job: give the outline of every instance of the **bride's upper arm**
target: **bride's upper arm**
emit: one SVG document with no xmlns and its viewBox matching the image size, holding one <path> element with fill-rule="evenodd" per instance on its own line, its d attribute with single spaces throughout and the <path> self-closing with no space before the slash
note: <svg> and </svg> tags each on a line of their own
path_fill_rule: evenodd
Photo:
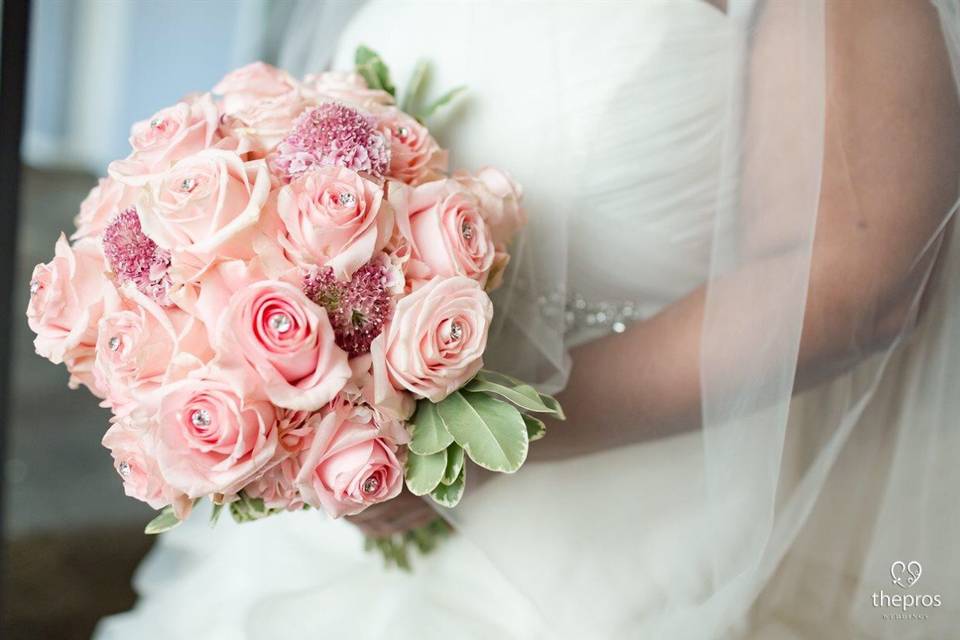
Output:
<svg viewBox="0 0 960 640">
<path fill-rule="evenodd" d="M 936 257 L 945 218 L 957 197 L 960 180 L 960 110 L 948 55 L 935 8 L 928 2 L 893 0 L 828 0 L 826 8 L 826 111 L 821 190 L 814 237 L 804 341 L 823 341 L 825 351 L 853 347 L 859 352 L 887 342 L 912 320 L 915 302 Z M 750 242 L 784 244 L 782 221 L 757 217 Z M 838 321 L 838 313 L 849 320 Z"/>
</svg>

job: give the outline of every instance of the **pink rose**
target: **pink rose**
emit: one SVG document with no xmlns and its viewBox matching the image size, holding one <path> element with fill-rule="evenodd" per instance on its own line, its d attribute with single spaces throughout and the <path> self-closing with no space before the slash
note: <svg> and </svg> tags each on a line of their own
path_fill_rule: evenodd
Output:
<svg viewBox="0 0 960 640">
<path fill-rule="evenodd" d="M 484 167 L 474 175 L 459 170 L 452 177 L 478 198 L 480 205 L 480 210 L 490 229 L 494 243 L 498 245 L 498 249 L 504 248 L 518 231 L 527 224 L 527 218 L 520 204 L 522 199 L 522 189 L 508 174 L 493 167 Z"/>
<path fill-rule="evenodd" d="M 377 89 L 369 89 L 364 79 L 355 72 L 329 71 L 318 74 L 308 75 L 303 79 L 303 90 L 316 102 L 333 100 L 348 103 L 355 107 L 368 108 L 378 105 L 385 106 L 394 104 L 393 97 L 385 91 Z"/>
<path fill-rule="evenodd" d="M 435 278 L 399 301 L 391 324 L 371 345 L 375 378 L 393 385 L 436 403 L 458 389 L 473 377 L 482 366 L 482 358 L 493 313 L 492 302 L 476 281 L 462 276 Z"/>
<path fill-rule="evenodd" d="M 406 267 L 406 276 L 414 282 L 414 286 L 435 276 L 447 276 L 462 275 L 478 281 L 481 285 L 485 284 L 495 258 L 495 248 L 486 222 L 480 212 L 478 199 L 451 179 L 426 183 L 413 189 L 406 189 L 407 195 L 405 208 L 401 207 L 398 225 L 411 244 L 412 256 Z"/>
<path fill-rule="evenodd" d="M 254 259 L 249 261 L 237 260 L 226 260 L 217 262 L 192 281 L 179 288 L 172 297 L 176 305 L 198 319 L 206 328 L 210 344 L 215 344 L 220 319 L 226 309 L 233 294 L 240 289 L 257 281 L 269 279 L 260 267 L 259 260 Z"/>
<path fill-rule="evenodd" d="M 271 467 L 262 475 L 254 480 L 244 488 L 244 493 L 249 497 L 262 499 L 266 507 L 272 509 L 282 509 L 290 511 L 300 510 L 305 506 L 296 486 L 296 479 L 300 471 L 300 466 L 296 457 L 288 457 Z"/>
<path fill-rule="evenodd" d="M 277 200 L 277 212 L 283 224 L 278 241 L 294 261 L 305 267 L 316 265 L 330 266 L 340 280 L 349 280 L 353 273 L 387 244 L 393 229 L 393 216 L 391 208 L 383 200 L 382 187 L 347 168 L 338 166 L 320 166 L 299 176 L 280 190 Z"/>
<path fill-rule="evenodd" d="M 130 143 L 133 150 L 128 159 L 112 162 L 108 168 L 110 175 L 119 181 L 136 186 L 143 184 L 151 174 L 164 170 L 173 163 L 204 149 L 214 146 L 222 137 L 219 132 L 220 114 L 210 95 L 203 94 L 159 111 L 148 119 L 134 125 L 131 132 Z"/>
<path fill-rule="evenodd" d="M 256 158 L 263 158 L 273 151 L 277 146 L 289 133 L 300 116 L 307 110 L 315 105 L 304 97 L 299 91 L 293 91 L 278 96 L 263 99 L 224 117 L 223 132 L 237 139 L 242 148 L 252 150 Z"/>
<path fill-rule="evenodd" d="M 349 359 L 352 372 L 352 378 L 339 395 L 356 404 L 366 404 L 372 407 L 377 417 L 377 421 L 388 438 L 396 444 L 406 444 L 409 439 L 405 423 L 416 411 L 416 399 L 405 390 L 397 390 L 389 381 L 385 374 L 381 377 L 375 376 L 372 357 L 369 353 Z"/>
<path fill-rule="evenodd" d="M 123 308 L 104 315 L 100 321 L 94 368 L 94 377 L 97 384 L 106 394 L 105 405 L 113 408 L 115 415 L 125 415 L 142 403 L 147 395 L 157 391 L 161 385 L 170 382 L 177 372 L 185 373 L 206 363 L 212 356 L 203 325 L 196 318 L 174 307 L 165 308 L 130 286 L 121 291 L 125 303 Z"/>
<path fill-rule="evenodd" d="M 273 460 L 277 446 L 276 411 L 269 402 L 256 396 L 246 396 L 216 371 L 209 372 L 163 386 L 157 417 L 158 439 L 156 457 L 163 476 L 169 484 L 193 499 L 213 493 L 235 494 Z"/>
<path fill-rule="evenodd" d="M 246 286 L 233 294 L 216 330 L 215 345 L 224 367 L 231 371 L 238 371 L 239 381 L 246 383 L 237 387 L 251 391 L 261 388 L 275 405 L 288 409 L 314 411 L 330 401 L 351 376 L 346 353 L 336 345 L 334 332 L 327 317 L 326 310 L 308 299 L 299 288 L 285 282 L 266 280 Z M 252 376 L 245 373 L 250 370 L 254 372 Z"/>
<path fill-rule="evenodd" d="M 84 237 L 100 235 L 117 214 L 131 206 L 135 201 L 136 190 L 108 177 L 100 179 L 98 185 L 91 190 L 80 206 L 80 210 L 74 221 L 77 229 L 70 239 L 76 240 Z"/>
<path fill-rule="evenodd" d="M 212 89 L 215 94 L 222 96 L 224 111 L 229 114 L 252 107 L 264 100 L 286 94 L 296 89 L 298 83 L 289 74 L 268 64 L 259 61 L 246 65 L 229 73 Z"/>
<path fill-rule="evenodd" d="M 342 407 L 324 414 L 316 414 L 310 419 L 315 431 L 310 448 L 301 456 L 299 474 L 295 481 L 304 501 L 311 506 L 321 508 L 332 518 L 358 513 L 370 505 L 392 499 L 401 492 L 403 481 L 403 468 L 396 455 L 393 445 L 381 436 L 370 411 L 359 408 Z"/>
<path fill-rule="evenodd" d="M 103 392 L 94 382 L 92 374 L 98 323 L 106 307 L 113 305 L 116 295 L 113 286 L 104 274 L 106 268 L 103 256 L 97 243 L 91 240 L 80 240 L 72 248 L 62 233 L 56 244 L 55 257 L 49 263 L 36 265 L 30 283 L 31 298 L 26 313 L 30 328 L 37 334 L 34 343 L 36 352 L 56 364 L 65 363 L 72 375 L 70 383 L 71 389 L 83 383 L 98 397 L 103 397 Z"/>
<path fill-rule="evenodd" d="M 305 505 L 299 494 L 295 481 L 300 469 L 299 455 L 308 448 L 312 440 L 314 429 L 310 422 L 311 412 L 279 409 L 277 415 L 278 447 L 275 456 L 275 460 L 264 473 L 249 483 L 243 490 L 246 495 L 253 498 L 261 498 L 269 509 L 299 510 Z"/>
<path fill-rule="evenodd" d="M 287 135 L 300 115 L 314 104 L 303 92 L 299 83 L 285 72 L 262 62 L 256 62 L 232 72 L 214 87 L 214 92 L 221 95 L 225 114 L 221 128 L 224 133 L 237 139 L 242 148 L 252 150 L 257 158 L 264 158 Z"/>
<path fill-rule="evenodd" d="M 271 186 L 269 173 L 263 161 L 244 162 L 236 152 L 208 148 L 178 162 L 167 171 L 153 178 L 144 190 L 137 207 L 143 232 L 159 246 L 172 252 L 171 275 L 187 281 L 216 259 L 249 258 L 254 254 L 251 244 L 263 208 L 269 197 Z"/>
<path fill-rule="evenodd" d="M 125 422 L 116 422 L 107 431 L 102 440 L 102 445 L 111 451 L 115 468 L 123 481 L 124 491 L 127 496 L 143 501 L 156 510 L 168 505 L 173 505 L 178 517 L 185 518 L 189 513 L 192 503 L 186 496 L 169 486 L 163 478 L 153 454 L 153 435 L 148 429 L 135 427 Z"/>
<path fill-rule="evenodd" d="M 394 107 L 376 113 L 380 128 L 385 134 L 390 142 L 391 152 L 388 176 L 405 183 L 415 185 L 443 178 L 446 174 L 448 163 L 448 152 L 440 147 L 425 127 L 410 116 Z"/>
</svg>

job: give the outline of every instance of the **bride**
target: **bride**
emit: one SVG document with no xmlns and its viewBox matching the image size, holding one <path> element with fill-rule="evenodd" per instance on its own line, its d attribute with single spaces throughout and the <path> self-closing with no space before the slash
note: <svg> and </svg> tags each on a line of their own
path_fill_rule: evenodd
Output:
<svg viewBox="0 0 960 640">
<path fill-rule="evenodd" d="M 461 506 L 443 513 L 457 532 L 407 573 L 388 570 L 362 550 L 362 530 L 382 536 L 433 518 L 432 507 L 410 496 L 337 522 L 311 511 L 211 529 L 197 517 L 163 537 L 134 578 L 142 599 L 133 611 L 102 621 L 96 638 L 622 638 L 945 638 L 960 619 L 960 558 L 952 546 L 960 536 L 959 398 L 955 392 L 960 354 L 960 260 L 951 222 L 960 177 L 960 111 L 950 59 L 960 53 L 960 4 L 955 0 L 933 2 L 806 0 L 642 0 L 627 3 L 370 0 L 363 4 L 304 2 L 294 10 L 281 64 L 294 72 L 349 68 L 358 43 L 378 50 L 401 82 L 421 57 L 432 61 L 436 86 L 468 85 L 468 96 L 431 128 L 454 153 L 451 165 L 473 169 L 483 160 L 509 169 L 523 186 L 530 224 L 498 300 L 493 366 L 561 393 L 569 418 L 532 449 L 533 461 L 514 477 L 475 482 Z"/>
</svg>

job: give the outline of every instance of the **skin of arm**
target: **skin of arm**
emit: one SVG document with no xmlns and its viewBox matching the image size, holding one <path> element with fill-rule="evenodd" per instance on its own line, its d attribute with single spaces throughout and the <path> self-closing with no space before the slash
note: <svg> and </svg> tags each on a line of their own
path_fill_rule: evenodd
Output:
<svg viewBox="0 0 960 640">
<path fill-rule="evenodd" d="M 827 96 L 823 172 L 796 376 L 796 389 L 803 389 L 836 375 L 892 341 L 917 321 L 918 295 L 932 269 L 944 233 L 943 218 L 955 203 L 960 175 L 960 110 L 937 15 L 931 4 L 896 0 L 834 0 L 827 3 Z M 530 453 L 533 460 L 560 459 L 671 434 L 701 424 L 701 337 L 706 299 L 704 286 L 622 333 L 611 335 L 573 349 L 571 378 L 560 396 L 569 423 L 555 425 Z M 763 300 L 764 282 L 780 287 L 798 260 L 806 260 L 807 248 L 791 249 L 792 228 L 769 216 L 750 221 L 743 242 L 756 257 L 719 283 L 733 296 L 749 302 L 732 320 L 742 327 L 729 335 L 751 341 L 778 312 Z M 778 66 L 772 44 L 758 38 L 753 75 L 775 74 Z M 732 389 L 750 381 L 736 377 L 743 370 L 731 362 L 728 384 Z M 589 425 L 589 435 L 570 427 Z"/>
</svg>

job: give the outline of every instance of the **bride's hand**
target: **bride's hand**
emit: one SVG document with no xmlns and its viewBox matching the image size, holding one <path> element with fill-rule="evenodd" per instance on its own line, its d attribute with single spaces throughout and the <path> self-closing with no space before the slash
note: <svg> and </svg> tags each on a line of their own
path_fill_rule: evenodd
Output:
<svg viewBox="0 0 960 640">
<path fill-rule="evenodd" d="M 417 497 L 405 489 L 400 495 L 393 499 L 369 507 L 357 515 L 347 516 L 347 520 L 358 527 L 366 535 L 372 537 L 385 537 L 404 532 L 423 526 L 437 518 L 438 514 L 427 503 L 424 498 Z"/>
</svg>

